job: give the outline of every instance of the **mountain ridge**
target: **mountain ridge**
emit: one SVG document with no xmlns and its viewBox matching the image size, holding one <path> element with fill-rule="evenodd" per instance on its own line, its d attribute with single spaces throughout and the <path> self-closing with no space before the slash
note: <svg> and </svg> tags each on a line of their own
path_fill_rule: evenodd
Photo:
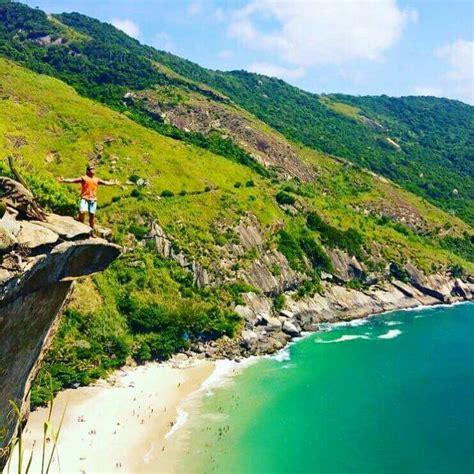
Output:
<svg viewBox="0 0 474 474">
<path fill-rule="evenodd" d="M 14 59 L 22 61 L 39 72 L 49 72 L 74 85 L 81 94 L 97 99 L 123 111 L 123 95 L 129 90 L 141 90 L 156 86 L 177 85 L 181 87 L 191 87 L 189 80 L 204 84 L 222 93 L 291 140 L 346 159 L 388 177 L 446 210 L 455 212 L 472 224 L 472 197 L 474 190 L 472 171 L 473 148 L 474 108 L 460 102 L 443 99 L 412 97 L 396 99 L 383 96 L 367 98 L 332 94 L 321 96 L 303 91 L 287 84 L 281 80 L 242 71 L 223 72 L 207 70 L 192 62 L 142 44 L 113 27 L 77 13 L 53 15 L 54 23 L 43 13 L 19 4 L 10 3 L 0 9 L 0 19 L 9 11 L 11 24 L 14 16 L 19 22 L 26 15 L 28 28 L 22 30 L 23 38 L 14 35 L 14 28 L 1 31 L 0 52 Z M 346 101 L 345 106 L 355 103 L 369 111 L 369 121 L 389 121 L 377 130 L 364 122 L 341 112 L 327 104 L 327 97 L 331 101 Z M 135 119 L 171 135 L 178 135 L 177 129 L 165 130 L 153 116 L 151 121 L 140 111 L 134 110 Z M 153 65 L 154 61 L 169 68 L 175 73 L 185 78 L 186 84 Z M 89 39 L 83 40 L 70 39 L 64 32 L 65 27 Z M 400 113 L 388 116 L 383 106 L 388 99 L 392 110 L 399 109 Z M 61 44 L 44 43 L 49 36 Z M 26 46 L 29 52 L 24 58 L 22 51 Z M 414 112 L 423 118 L 420 122 Z M 191 138 L 184 133 L 183 140 Z M 79 75 L 76 68 L 82 69 Z"/>
</svg>

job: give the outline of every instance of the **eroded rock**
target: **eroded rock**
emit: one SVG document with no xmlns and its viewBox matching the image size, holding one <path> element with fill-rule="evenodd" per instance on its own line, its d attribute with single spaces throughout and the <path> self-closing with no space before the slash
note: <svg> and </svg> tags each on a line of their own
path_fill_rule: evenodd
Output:
<svg viewBox="0 0 474 474">
<path fill-rule="evenodd" d="M 68 299 L 73 282 L 76 278 L 100 271 L 107 267 L 120 254 L 120 248 L 101 239 L 89 237 L 90 229 L 80 225 L 71 219 L 48 215 L 46 222 L 37 223 L 26 220 L 16 220 L 16 216 L 10 215 L 0 220 L 0 235 L 9 235 L 12 243 L 19 246 L 18 253 L 12 250 L 0 256 L 0 410 L 0 425 L 5 431 L 5 436 L 0 439 L 0 468 L 5 460 L 7 453 L 6 448 L 17 426 L 18 421 L 8 401 L 13 400 L 20 408 L 25 417 L 29 410 L 29 394 L 32 382 L 39 368 L 40 362 L 57 327 L 64 306 Z M 34 255 L 23 251 L 25 247 L 36 250 Z M 85 237 L 80 240 L 70 240 L 78 237 Z"/>
</svg>

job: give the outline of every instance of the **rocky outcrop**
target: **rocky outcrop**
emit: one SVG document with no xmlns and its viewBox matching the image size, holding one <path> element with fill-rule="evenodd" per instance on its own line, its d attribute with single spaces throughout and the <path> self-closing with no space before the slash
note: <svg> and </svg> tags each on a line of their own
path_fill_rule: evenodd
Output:
<svg viewBox="0 0 474 474">
<path fill-rule="evenodd" d="M 249 269 L 240 271 L 240 277 L 250 285 L 268 295 L 276 295 L 283 292 L 295 289 L 305 278 L 305 276 L 294 271 L 290 266 L 285 256 L 276 250 L 269 250 L 254 261 Z"/>
<path fill-rule="evenodd" d="M 347 282 L 353 279 L 359 280 L 363 278 L 366 268 L 359 262 L 355 256 L 350 256 L 344 251 L 337 249 L 331 249 L 326 251 L 331 261 L 334 273 L 341 281 Z"/>
<path fill-rule="evenodd" d="M 119 247 L 104 240 L 92 237 L 90 228 L 67 217 L 48 215 L 45 222 L 22 220 L 9 208 L 0 221 L 0 431 L 0 453 L 5 458 L 9 441 L 15 431 L 18 422 L 8 401 L 13 400 L 21 409 L 23 416 L 27 416 L 29 409 L 29 395 L 32 382 L 39 368 L 40 362 L 52 338 L 75 279 L 103 270 L 120 254 Z M 0 454 L 0 467 L 2 458 Z"/>
</svg>

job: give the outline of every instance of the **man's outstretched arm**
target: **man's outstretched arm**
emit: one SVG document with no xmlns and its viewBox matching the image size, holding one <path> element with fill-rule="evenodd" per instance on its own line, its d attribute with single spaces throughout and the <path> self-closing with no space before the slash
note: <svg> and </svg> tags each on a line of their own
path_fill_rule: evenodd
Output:
<svg viewBox="0 0 474 474">
<path fill-rule="evenodd" d="M 120 185 L 120 182 L 117 180 L 105 180 L 99 179 L 98 183 L 101 185 L 109 186 Z"/>
<path fill-rule="evenodd" d="M 57 177 L 57 181 L 61 183 L 71 184 L 76 183 L 80 183 L 82 182 L 82 178 L 65 178 L 61 176 L 59 177 Z"/>
</svg>

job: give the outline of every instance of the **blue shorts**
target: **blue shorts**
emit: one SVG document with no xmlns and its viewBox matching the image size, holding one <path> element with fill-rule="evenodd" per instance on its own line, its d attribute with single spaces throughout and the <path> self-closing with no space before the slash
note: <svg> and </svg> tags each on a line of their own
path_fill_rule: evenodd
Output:
<svg viewBox="0 0 474 474">
<path fill-rule="evenodd" d="M 95 214 L 97 209 L 97 201 L 93 200 L 87 200 L 82 198 L 80 202 L 80 213 L 84 213 L 87 212 L 91 214 Z"/>
</svg>

